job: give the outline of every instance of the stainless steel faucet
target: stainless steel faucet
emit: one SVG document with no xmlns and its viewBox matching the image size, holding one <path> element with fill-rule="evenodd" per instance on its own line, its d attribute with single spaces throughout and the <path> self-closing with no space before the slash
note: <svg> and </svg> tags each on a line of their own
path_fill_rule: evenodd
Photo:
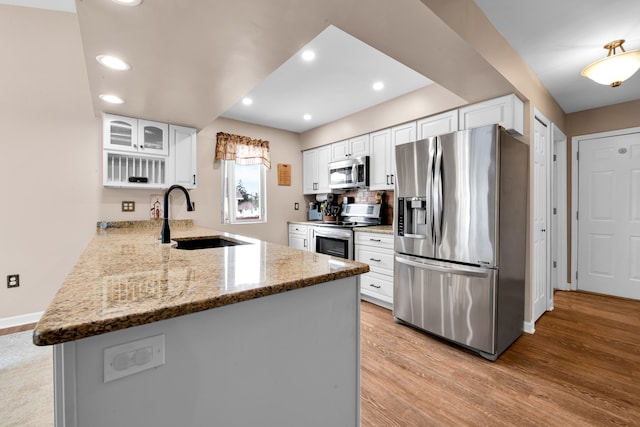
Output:
<svg viewBox="0 0 640 427">
<path fill-rule="evenodd" d="M 179 189 L 183 191 L 185 195 L 186 199 L 187 207 L 187 211 L 194 211 L 189 194 L 186 188 L 180 185 L 173 185 L 165 191 L 164 198 L 164 205 L 163 222 L 161 234 L 162 238 L 162 243 L 170 243 L 171 238 L 170 234 L 170 230 L 168 216 L 169 218 L 169 205 L 168 201 L 170 192 L 175 189 Z"/>
</svg>

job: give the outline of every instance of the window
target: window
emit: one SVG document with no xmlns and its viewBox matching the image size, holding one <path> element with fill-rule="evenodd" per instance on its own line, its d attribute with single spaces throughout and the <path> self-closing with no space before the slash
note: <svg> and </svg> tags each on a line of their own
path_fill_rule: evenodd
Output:
<svg viewBox="0 0 640 427">
<path fill-rule="evenodd" d="M 228 224 L 235 223 L 262 222 L 266 222 L 266 169 L 264 165 L 260 164 L 241 165 L 233 161 L 227 160 L 223 162 L 223 205 L 222 222 Z"/>
</svg>

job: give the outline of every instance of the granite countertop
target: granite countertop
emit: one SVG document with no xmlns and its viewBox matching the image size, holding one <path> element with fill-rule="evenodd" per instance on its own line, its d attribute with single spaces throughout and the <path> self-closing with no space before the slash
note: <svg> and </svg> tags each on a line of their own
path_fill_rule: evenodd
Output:
<svg viewBox="0 0 640 427">
<path fill-rule="evenodd" d="M 35 345 L 53 345 L 249 300 L 365 273 L 370 269 L 366 264 L 294 249 L 279 245 L 192 225 L 171 225 L 171 239 L 210 236 L 223 236 L 249 243 L 230 247 L 194 250 L 178 250 L 174 244 L 160 244 L 160 224 L 148 221 L 126 223 L 109 223 L 110 228 L 98 230 L 36 326 L 33 335 Z"/>
<path fill-rule="evenodd" d="M 352 231 L 356 232 L 360 231 L 364 232 L 368 232 L 384 234 L 393 234 L 393 225 L 375 225 L 373 226 L 354 227 Z M 315 225 L 322 224 L 322 221 L 288 221 L 288 225 L 289 224 Z"/>
<path fill-rule="evenodd" d="M 357 227 L 353 229 L 355 233 L 356 232 L 367 232 L 383 234 L 393 234 L 393 226 L 391 225 L 377 225 L 375 226 Z"/>
</svg>

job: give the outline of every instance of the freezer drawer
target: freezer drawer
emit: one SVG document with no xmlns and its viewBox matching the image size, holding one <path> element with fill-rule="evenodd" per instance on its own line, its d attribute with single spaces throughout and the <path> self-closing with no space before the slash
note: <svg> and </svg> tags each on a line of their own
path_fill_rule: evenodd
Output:
<svg viewBox="0 0 640 427">
<path fill-rule="evenodd" d="M 421 258 L 396 254 L 395 259 L 394 290 L 394 304 L 393 308 L 394 318 L 463 345 L 493 355 L 496 351 L 495 322 L 496 270 L 428 260 Z"/>
</svg>

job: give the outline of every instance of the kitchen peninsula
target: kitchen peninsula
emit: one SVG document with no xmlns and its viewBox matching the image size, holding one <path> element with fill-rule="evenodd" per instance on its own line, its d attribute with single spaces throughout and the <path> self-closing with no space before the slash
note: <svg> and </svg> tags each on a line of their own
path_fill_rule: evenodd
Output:
<svg viewBox="0 0 640 427">
<path fill-rule="evenodd" d="M 172 224 L 173 240 L 219 237 L 241 245 L 191 250 L 177 249 L 175 243 L 160 244 L 158 225 L 144 221 L 128 227 L 99 229 L 35 328 L 33 340 L 36 345 L 54 345 L 55 425 L 74 426 L 152 425 L 157 426 L 254 425 L 359 426 L 359 292 L 356 276 L 368 271 L 368 265 L 304 251 L 195 226 Z"/>
</svg>

